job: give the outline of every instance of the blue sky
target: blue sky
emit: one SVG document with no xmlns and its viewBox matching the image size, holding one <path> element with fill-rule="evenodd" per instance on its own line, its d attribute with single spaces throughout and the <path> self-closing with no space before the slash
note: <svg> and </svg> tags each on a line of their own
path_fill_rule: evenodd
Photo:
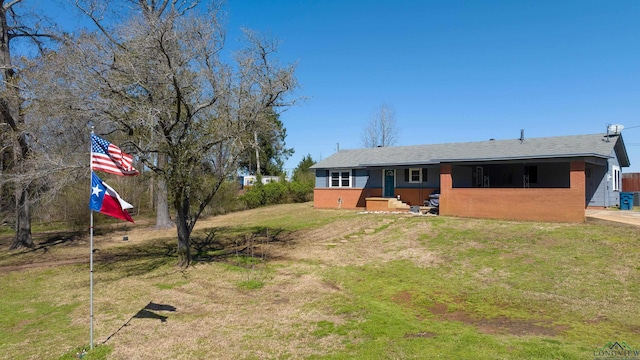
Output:
<svg viewBox="0 0 640 360">
<path fill-rule="evenodd" d="M 293 169 L 306 153 L 319 160 L 333 154 L 339 144 L 340 149 L 360 147 L 360 133 L 372 112 L 383 103 L 394 106 L 400 131 L 398 145 L 475 141 L 518 138 L 523 128 L 526 138 L 606 132 L 606 123 L 626 125 L 623 135 L 633 166 L 624 171 L 640 172 L 640 1 L 337 1 L 230 1 L 227 5 L 230 41 L 238 27 L 246 27 L 275 36 L 282 41 L 280 59 L 287 62 L 298 62 L 299 95 L 307 96 L 309 100 L 281 115 L 288 132 L 287 143 L 297 151 L 286 166 Z"/>
<path fill-rule="evenodd" d="M 284 167 L 292 170 L 307 153 L 316 161 L 328 157 L 339 149 L 360 147 L 362 130 L 374 110 L 384 103 L 394 107 L 399 131 L 398 145 L 476 141 L 519 138 L 521 128 L 527 137 L 604 133 L 608 124 L 624 124 L 623 136 L 633 165 L 624 172 L 640 172 L 640 1 L 477 1 L 277 0 L 228 0 L 226 5 L 228 29 L 227 41 L 231 44 L 240 37 L 240 27 L 246 27 L 281 40 L 279 59 L 284 63 L 297 62 L 297 79 L 301 86 L 296 95 L 308 97 L 306 101 L 282 114 L 287 133 L 286 144 L 296 150 Z"/>
</svg>

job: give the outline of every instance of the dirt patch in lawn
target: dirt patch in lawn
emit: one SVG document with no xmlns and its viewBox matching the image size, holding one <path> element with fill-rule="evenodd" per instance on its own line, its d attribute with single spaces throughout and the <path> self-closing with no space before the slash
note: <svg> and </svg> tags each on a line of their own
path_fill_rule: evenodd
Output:
<svg viewBox="0 0 640 360">
<path fill-rule="evenodd" d="M 548 321 L 541 320 L 541 321 L 515 319 L 504 316 L 499 316 L 495 318 L 479 318 L 474 316 L 468 312 L 459 310 L 451 311 L 446 303 L 437 302 L 425 309 L 434 316 L 438 321 L 454 321 L 463 323 L 477 328 L 479 332 L 486 334 L 503 334 L 515 336 L 548 336 L 553 337 L 564 331 L 569 330 L 565 327 L 555 325 Z M 392 296 L 391 300 L 398 305 L 420 311 L 420 306 L 416 304 L 410 291 L 404 290 Z M 436 334 L 427 333 L 421 334 L 408 334 L 404 337 L 432 337 Z M 463 299 L 455 299 L 456 304 L 463 304 Z"/>
<path fill-rule="evenodd" d="M 438 265 L 442 260 L 434 252 L 428 251 L 418 239 L 420 235 L 431 231 L 431 226 L 428 222 L 416 223 L 406 226 L 402 224 L 408 219 L 406 215 L 399 215 L 393 218 L 381 218 L 375 215 L 365 214 L 356 219 L 339 220 L 320 228 L 293 232 L 281 248 L 271 247 L 272 256 L 280 258 L 286 258 L 293 261 L 307 261 L 318 262 L 330 266 L 340 266 L 361 265 L 399 260 L 409 260 L 419 267 L 428 267 Z"/>
<path fill-rule="evenodd" d="M 504 316 L 499 316 L 495 318 L 478 318 L 474 317 L 468 312 L 458 310 L 450 312 L 446 304 L 437 302 L 432 306 L 427 309 L 440 321 L 455 321 L 474 326 L 482 333 L 487 334 L 504 334 L 516 336 L 555 336 L 568 329 L 566 327 L 554 325 L 551 322 L 542 320 L 538 321 L 530 320 L 515 319 Z"/>
</svg>

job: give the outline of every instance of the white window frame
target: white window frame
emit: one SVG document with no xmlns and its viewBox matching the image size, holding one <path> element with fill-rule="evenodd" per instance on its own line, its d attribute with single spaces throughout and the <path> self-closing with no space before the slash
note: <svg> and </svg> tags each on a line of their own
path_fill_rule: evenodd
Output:
<svg viewBox="0 0 640 360">
<path fill-rule="evenodd" d="M 621 191 L 621 171 L 619 166 L 613 165 L 612 166 L 612 190 L 615 191 Z"/>
<path fill-rule="evenodd" d="M 329 187 L 332 188 L 351 188 L 352 186 L 352 170 L 350 169 L 337 169 L 335 170 L 330 170 L 329 173 Z M 344 186 L 343 183 L 344 177 L 343 179 L 343 174 L 348 172 L 348 186 Z M 333 185 L 334 174 L 338 174 L 338 184 L 337 186 Z"/>
<path fill-rule="evenodd" d="M 422 168 L 409 168 L 409 183 L 422 183 Z M 413 178 L 414 172 L 418 171 L 418 180 L 414 180 Z"/>
</svg>

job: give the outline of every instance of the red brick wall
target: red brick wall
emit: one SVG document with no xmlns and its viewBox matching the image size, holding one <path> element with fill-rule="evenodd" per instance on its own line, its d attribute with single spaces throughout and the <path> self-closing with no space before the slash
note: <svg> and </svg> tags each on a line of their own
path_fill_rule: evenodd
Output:
<svg viewBox="0 0 640 360">
<path fill-rule="evenodd" d="M 451 165 L 445 163 L 441 167 L 441 183 L 440 214 L 445 215 L 465 217 L 544 221 L 571 222 L 583 222 L 585 213 L 585 187 L 584 162 L 576 161 L 571 163 L 570 172 L 571 188 L 452 188 Z"/>
<path fill-rule="evenodd" d="M 382 189 L 378 188 L 316 188 L 314 191 L 314 207 L 319 208 L 338 208 L 338 198 L 342 198 L 342 204 L 341 208 L 346 209 L 364 209 L 366 206 L 366 197 L 382 197 Z M 430 188 L 419 189 L 399 188 L 395 188 L 395 196 L 400 195 L 402 201 L 410 205 L 416 205 L 423 206 L 424 200 L 428 200 L 429 196 L 436 189 Z"/>
<path fill-rule="evenodd" d="M 314 191 L 314 208 L 338 208 L 338 199 L 341 198 L 342 202 L 341 209 L 363 209 L 366 207 L 366 203 L 365 199 L 368 197 L 382 197 L 382 189 L 378 188 L 369 188 L 365 189 L 361 188 L 316 188 Z"/>
</svg>

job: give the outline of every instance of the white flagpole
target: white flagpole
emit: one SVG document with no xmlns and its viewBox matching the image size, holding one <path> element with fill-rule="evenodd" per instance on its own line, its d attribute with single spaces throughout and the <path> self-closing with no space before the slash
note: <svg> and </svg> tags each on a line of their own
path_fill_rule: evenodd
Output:
<svg viewBox="0 0 640 360">
<path fill-rule="evenodd" d="M 90 236 L 90 349 L 93 349 L 93 319 L 94 315 L 93 312 L 93 210 L 91 210 L 90 219 L 91 219 Z"/>
<path fill-rule="evenodd" d="M 90 349 L 93 349 L 94 342 L 93 339 L 93 319 L 94 315 L 93 308 L 93 211 L 94 210 L 90 209 Z M 91 183 L 90 187 L 91 189 L 93 171 L 91 165 L 93 155 L 92 146 L 92 140 L 90 136 L 90 149 L 91 147 L 90 156 L 90 173 Z M 91 135 L 95 134 L 94 133 L 94 128 L 92 125 Z"/>
</svg>

